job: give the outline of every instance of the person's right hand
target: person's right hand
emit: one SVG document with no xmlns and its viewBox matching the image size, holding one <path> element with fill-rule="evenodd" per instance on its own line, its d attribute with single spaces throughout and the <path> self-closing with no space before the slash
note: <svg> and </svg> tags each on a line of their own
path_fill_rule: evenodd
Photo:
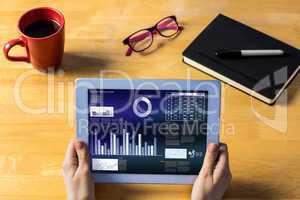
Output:
<svg viewBox="0 0 300 200">
<path fill-rule="evenodd" d="M 209 144 L 207 150 L 202 168 L 197 178 L 194 183 L 191 196 L 191 200 L 220 200 L 223 196 L 230 183 L 232 177 L 229 166 L 228 150 L 226 144 L 219 144 L 221 145 L 213 144 Z"/>
</svg>

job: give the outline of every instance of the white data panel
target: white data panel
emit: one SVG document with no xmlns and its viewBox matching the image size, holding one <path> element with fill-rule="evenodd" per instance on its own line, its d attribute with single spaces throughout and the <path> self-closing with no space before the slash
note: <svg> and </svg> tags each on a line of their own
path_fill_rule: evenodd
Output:
<svg viewBox="0 0 300 200">
<path fill-rule="evenodd" d="M 90 109 L 90 117 L 114 117 L 114 108 L 109 106 L 91 106 Z"/>
<path fill-rule="evenodd" d="M 93 170 L 108 171 L 118 171 L 118 159 L 101 159 L 96 158 L 92 159 L 92 168 Z"/>
<path fill-rule="evenodd" d="M 170 148 L 169 148 L 166 148 L 165 151 L 165 158 L 168 159 L 187 159 L 187 149 Z"/>
</svg>

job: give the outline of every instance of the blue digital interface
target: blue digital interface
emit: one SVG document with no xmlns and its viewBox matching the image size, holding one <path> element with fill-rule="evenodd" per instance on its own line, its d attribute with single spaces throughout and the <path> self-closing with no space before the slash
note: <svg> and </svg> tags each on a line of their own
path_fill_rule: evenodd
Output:
<svg viewBox="0 0 300 200">
<path fill-rule="evenodd" d="M 197 174 L 202 166 L 204 155 L 206 150 L 207 134 L 207 91 L 186 91 L 164 90 L 138 90 L 116 89 L 90 89 L 88 92 L 89 116 L 89 149 L 91 157 L 91 170 L 99 173 L 103 172 L 118 173 L 159 174 Z"/>
</svg>

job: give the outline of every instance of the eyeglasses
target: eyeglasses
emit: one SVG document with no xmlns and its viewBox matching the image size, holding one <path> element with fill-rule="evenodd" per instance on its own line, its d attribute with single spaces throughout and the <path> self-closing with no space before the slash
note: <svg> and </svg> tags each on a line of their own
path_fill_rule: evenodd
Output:
<svg viewBox="0 0 300 200">
<path fill-rule="evenodd" d="M 169 38 L 175 35 L 180 31 L 183 30 L 183 27 L 178 25 L 178 24 L 177 20 L 175 16 L 168 16 L 170 17 L 163 18 L 152 27 L 146 29 L 142 29 L 132 34 L 125 39 L 123 40 L 123 44 L 129 46 L 129 47 L 126 53 L 126 56 L 130 56 L 132 53 L 132 51 L 137 52 L 141 52 L 147 49 L 152 45 L 153 41 L 153 35 L 157 34 L 157 33 L 163 37 Z"/>
</svg>

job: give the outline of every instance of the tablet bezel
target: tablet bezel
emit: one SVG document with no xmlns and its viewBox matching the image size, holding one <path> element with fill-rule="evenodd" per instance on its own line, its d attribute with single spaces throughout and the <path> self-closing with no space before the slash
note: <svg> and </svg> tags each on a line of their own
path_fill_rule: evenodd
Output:
<svg viewBox="0 0 300 200">
<path fill-rule="evenodd" d="M 91 78 L 81 78 L 76 80 L 76 126 L 77 138 L 82 140 L 88 144 L 88 89 L 147 89 L 170 90 L 190 90 L 197 91 L 199 90 L 208 92 L 208 116 L 207 121 L 208 127 L 207 143 L 219 143 L 220 103 L 221 96 L 220 87 L 220 81 L 214 80 L 205 80 L 201 81 L 197 80 L 166 80 L 144 79 L 113 79 Z M 94 181 L 98 183 L 150 183 L 173 184 L 192 184 L 197 176 L 198 175 L 182 175 L 150 174 L 128 174 L 106 173 L 99 173 L 93 172 Z"/>
</svg>

